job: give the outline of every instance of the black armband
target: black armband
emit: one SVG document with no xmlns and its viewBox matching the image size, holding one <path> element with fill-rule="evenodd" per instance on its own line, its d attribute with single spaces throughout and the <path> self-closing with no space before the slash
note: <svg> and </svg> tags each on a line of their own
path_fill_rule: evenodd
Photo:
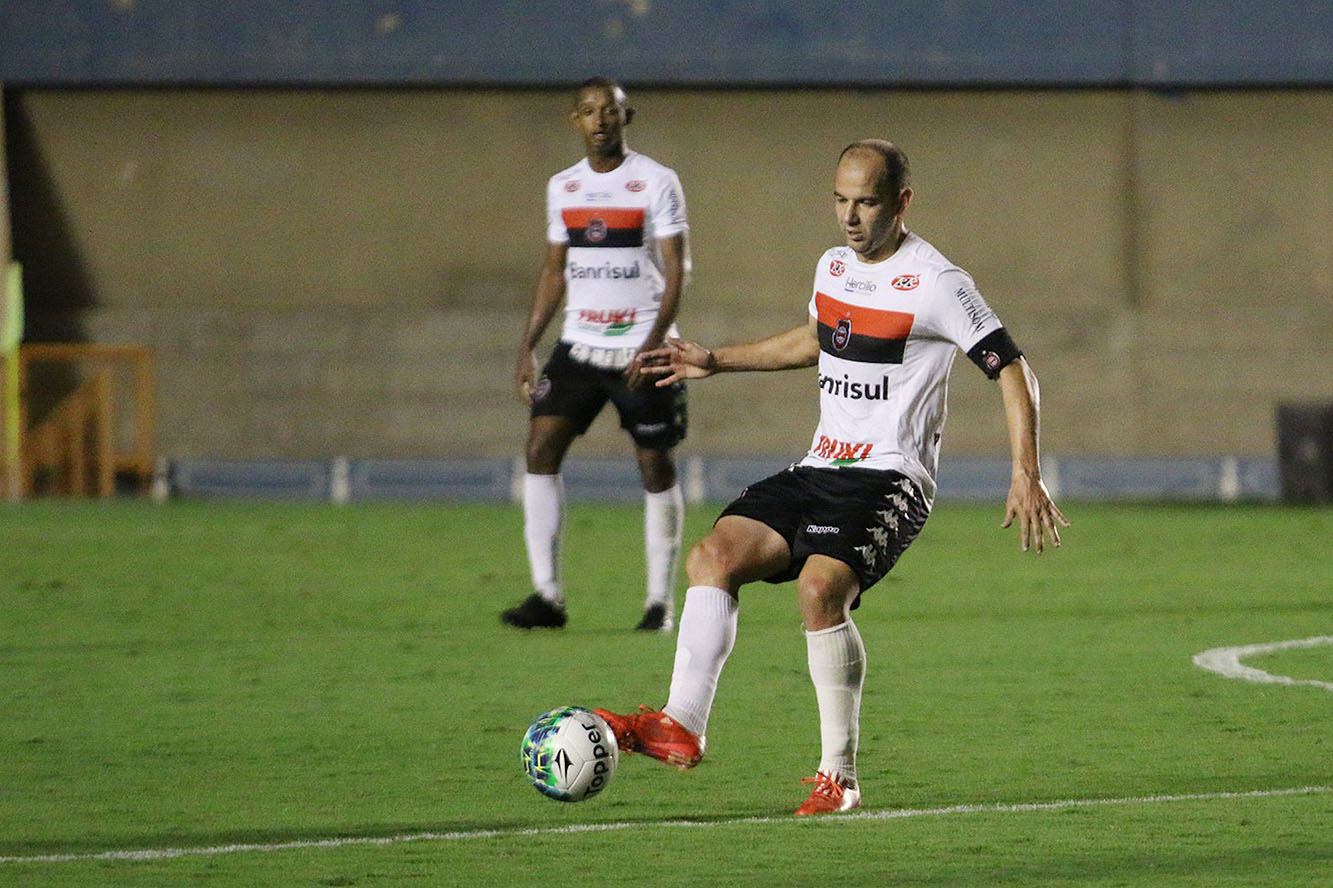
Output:
<svg viewBox="0 0 1333 888">
<path fill-rule="evenodd" d="M 1022 352 L 1016 345 L 1005 328 L 1000 327 L 983 338 L 967 352 L 967 356 L 991 379 L 996 379 L 1003 368 L 1021 356 Z"/>
</svg>

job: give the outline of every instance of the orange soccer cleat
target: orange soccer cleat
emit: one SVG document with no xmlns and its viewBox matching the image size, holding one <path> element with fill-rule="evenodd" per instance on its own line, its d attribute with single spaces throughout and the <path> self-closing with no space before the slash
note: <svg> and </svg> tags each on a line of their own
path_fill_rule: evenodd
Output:
<svg viewBox="0 0 1333 888">
<path fill-rule="evenodd" d="M 636 713 L 629 715 L 618 715 L 599 708 L 594 712 L 604 719 L 612 729 L 621 752 L 643 754 L 682 770 L 692 768 L 702 760 L 705 747 L 705 738 L 688 730 L 666 714 L 642 705 Z"/>
<path fill-rule="evenodd" d="M 846 784 L 841 778 L 820 770 L 814 777 L 803 778 L 802 783 L 815 785 L 808 798 L 793 814 L 798 817 L 852 810 L 861 805 L 861 795 L 858 788 Z"/>
</svg>

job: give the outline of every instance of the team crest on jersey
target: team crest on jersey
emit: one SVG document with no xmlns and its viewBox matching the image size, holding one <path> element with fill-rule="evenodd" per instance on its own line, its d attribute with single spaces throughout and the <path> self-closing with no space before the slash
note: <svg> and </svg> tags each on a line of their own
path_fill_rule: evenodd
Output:
<svg viewBox="0 0 1333 888">
<path fill-rule="evenodd" d="M 829 273 L 834 276 L 840 276 L 844 274 L 846 270 L 845 264 L 840 260 L 835 259 L 830 262 Z"/>
<path fill-rule="evenodd" d="M 594 218 L 588 221 L 586 229 L 586 237 L 589 242 L 596 243 L 603 241 L 606 237 L 608 232 L 607 225 L 604 219 Z"/>
<path fill-rule="evenodd" d="M 564 191 L 571 193 L 578 191 L 581 185 L 580 181 L 576 179 L 572 179 L 565 182 L 564 187 Z"/>
<path fill-rule="evenodd" d="M 852 323 L 851 318 L 839 318 L 832 336 L 832 343 L 835 349 L 840 351 L 846 348 L 850 340 L 852 332 Z"/>
<path fill-rule="evenodd" d="M 919 275 L 913 274 L 898 275 L 892 280 L 891 285 L 894 289 L 902 291 L 907 291 L 915 289 L 919 284 Z"/>
<path fill-rule="evenodd" d="M 647 187 L 647 183 L 643 180 L 633 180 L 625 183 L 625 189 L 633 193 L 637 193 L 642 191 Z"/>
</svg>

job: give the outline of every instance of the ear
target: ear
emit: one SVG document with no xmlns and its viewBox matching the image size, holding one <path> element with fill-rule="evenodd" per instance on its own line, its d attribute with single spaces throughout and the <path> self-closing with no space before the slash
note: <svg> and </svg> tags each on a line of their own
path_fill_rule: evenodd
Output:
<svg viewBox="0 0 1333 888">
<path fill-rule="evenodd" d="M 906 188 L 901 192 L 900 201 L 896 215 L 901 216 L 906 212 L 913 196 L 913 192 L 911 188 Z"/>
<path fill-rule="evenodd" d="M 624 111 L 625 125 L 629 125 L 633 120 L 635 113 L 635 109 L 631 107 L 626 107 Z"/>
</svg>

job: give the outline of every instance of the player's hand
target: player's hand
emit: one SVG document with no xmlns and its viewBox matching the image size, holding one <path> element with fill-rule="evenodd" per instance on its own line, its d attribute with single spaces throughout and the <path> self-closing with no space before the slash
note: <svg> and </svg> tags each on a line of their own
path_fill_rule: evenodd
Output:
<svg viewBox="0 0 1333 888">
<path fill-rule="evenodd" d="M 642 373 L 659 377 L 656 383 L 657 387 L 664 387 L 685 379 L 704 378 L 716 373 L 716 363 L 712 352 L 696 342 L 672 337 L 663 347 L 643 352 L 636 357 Z"/>
<path fill-rule="evenodd" d="M 628 387 L 636 388 L 649 382 L 651 378 L 644 373 L 645 361 L 645 355 L 661 350 L 661 342 L 647 341 L 636 352 L 630 363 L 622 374 Z"/>
<path fill-rule="evenodd" d="M 1054 503 L 1041 479 L 1021 472 L 1013 476 L 1007 500 L 1005 518 L 1000 527 L 1009 528 L 1016 516 L 1019 521 L 1020 546 L 1022 551 L 1034 550 L 1038 553 L 1042 553 L 1047 537 L 1053 547 L 1059 547 L 1061 543 L 1057 525 L 1068 527 L 1069 522 Z"/>
<path fill-rule="evenodd" d="M 515 368 L 514 383 L 516 397 L 525 404 L 531 405 L 533 386 L 539 375 L 539 368 L 534 350 L 521 348 L 518 355 Z"/>
</svg>

